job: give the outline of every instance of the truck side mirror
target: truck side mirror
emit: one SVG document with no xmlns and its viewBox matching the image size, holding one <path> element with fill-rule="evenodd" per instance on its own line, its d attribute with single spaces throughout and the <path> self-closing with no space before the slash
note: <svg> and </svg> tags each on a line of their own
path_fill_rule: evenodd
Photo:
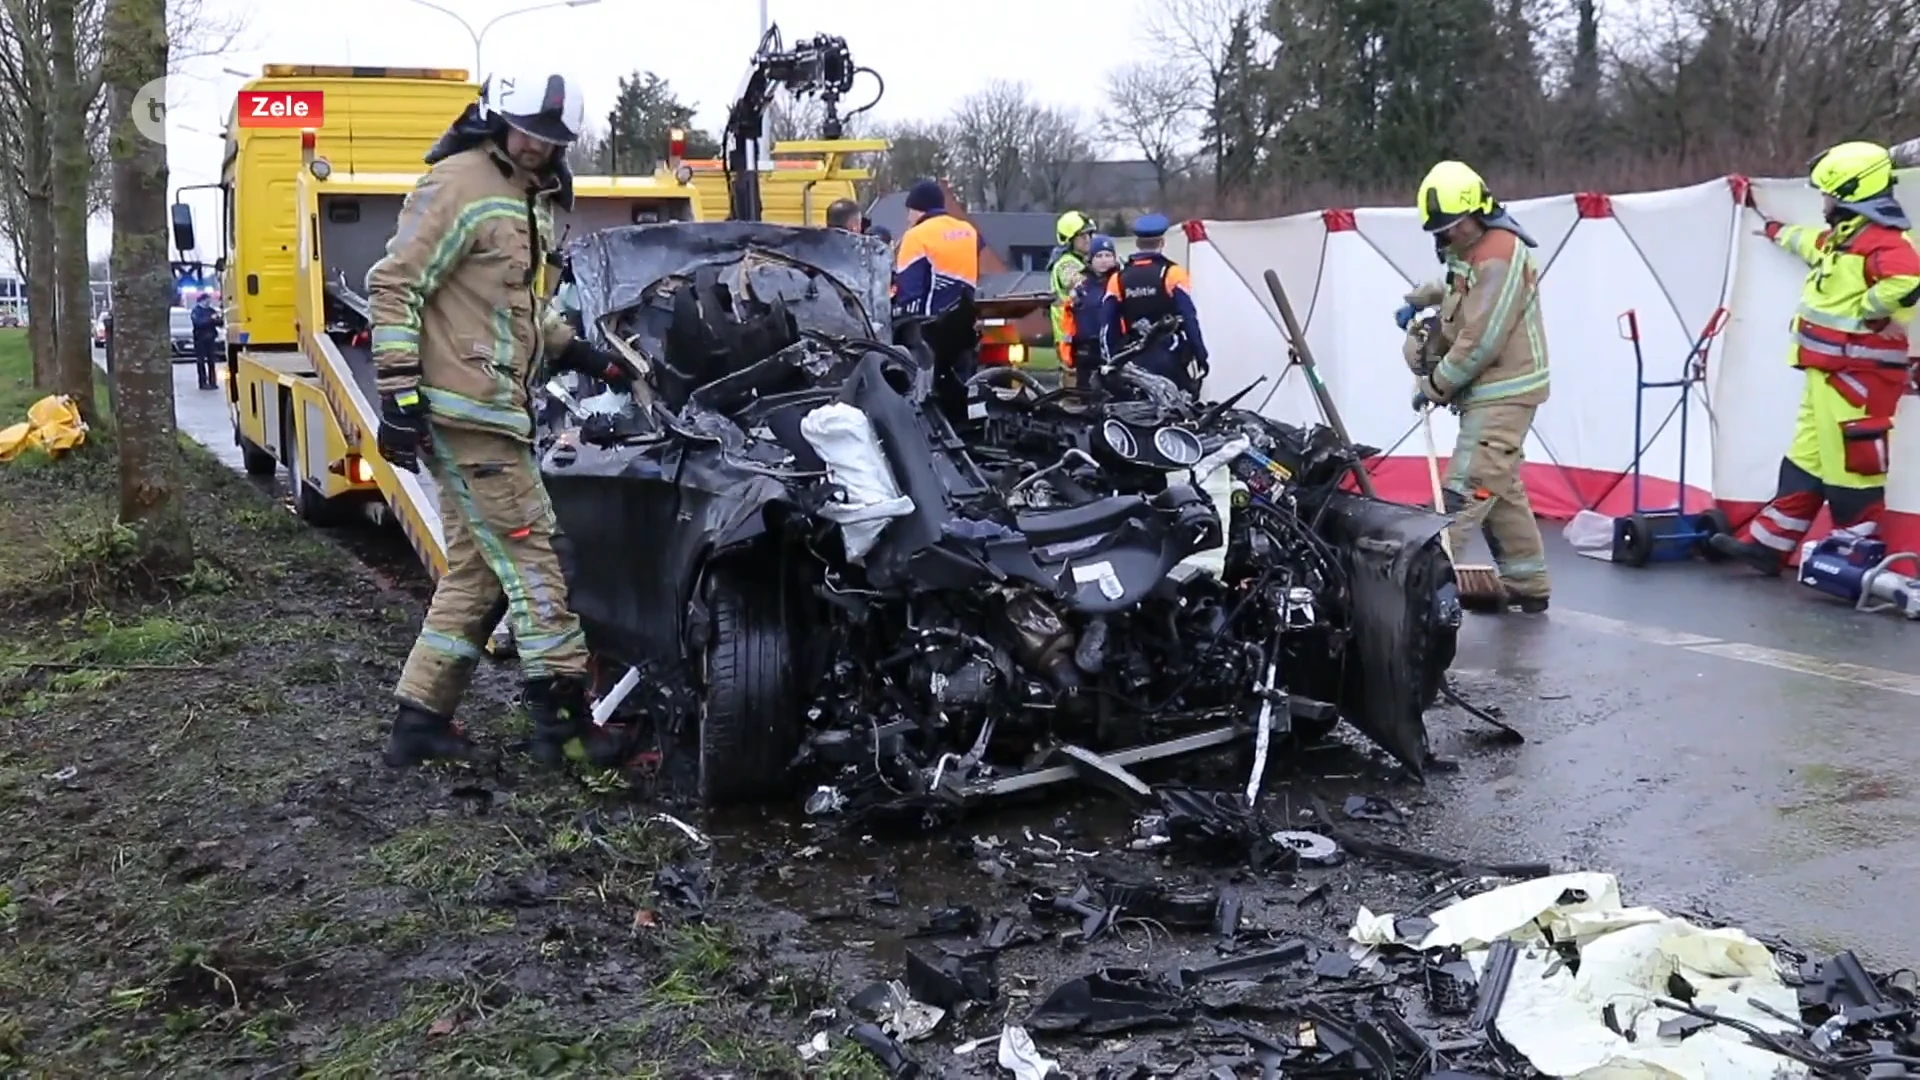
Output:
<svg viewBox="0 0 1920 1080">
<path fill-rule="evenodd" d="M 196 246 L 192 214 L 191 208 L 183 202 L 176 201 L 171 208 L 171 219 L 173 239 L 176 250 L 183 254 L 194 250 Z"/>
</svg>

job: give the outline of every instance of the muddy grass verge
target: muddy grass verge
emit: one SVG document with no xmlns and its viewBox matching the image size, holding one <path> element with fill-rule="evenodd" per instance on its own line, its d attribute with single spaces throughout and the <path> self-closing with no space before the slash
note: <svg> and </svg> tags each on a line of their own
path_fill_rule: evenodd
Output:
<svg viewBox="0 0 1920 1080">
<path fill-rule="evenodd" d="M 127 536 L 112 523 L 115 476 L 110 452 L 99 445 L 62 461 L 22 460 L 0 468 L 0 608 L 9 620 L 0 653 L 0 1011 L 0 1075 L 475 1076 L 797 1074 L 804 1017 L 836 991 L 818 971 L 770 959 L 769 942 L 732 927 L 719 900 L 704 920 L 658 911 L 652 880 L 685 841 L 680 831 L 651 821 L 616 784 L 537 776 L 516 761 L 502 777 L 444 771 L 397 774 L 378 765 L 392 681 L 420 613 L 414 596 L 384 587 L 343 551 L 197 450 L 185 455 L 189 508 L 200 561 L 188 575 L 159 581 L 129 563 Z M 502 741 L 524 730 L 505 671 L 484 672 L 463 713 L 474 727 Z M 855 1062 L 837 1062 L 834 1075 L 862 1075 Z"/>
</svg>

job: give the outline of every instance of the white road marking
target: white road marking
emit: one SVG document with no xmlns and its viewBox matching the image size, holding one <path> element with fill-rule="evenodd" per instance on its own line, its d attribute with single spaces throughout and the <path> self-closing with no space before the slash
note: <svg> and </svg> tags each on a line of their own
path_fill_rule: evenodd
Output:
<svg viewBox="0 0 1920 1080">
<path fill-rule="evenodd" d="M 1871 667 L 1821 659 L 1796 653 L 1736 642 L 1723 642 L 1693 647 L 1693 651 L 1895 692 L 1920 697 L 1920 676 Z"/>
<path fill-rule="evenodd" d="M 1799 673 L 1912 696 L 1920 697 L 1920 676 L 1878 668 L 1824 659 L 1804 654 L 1640 624 L 1584 612 L 1556 608 L 1548 618 L 1553 621 L 1654 644 L 1681 648 L 1687 651 Z"/>
<path fill-rule="evenodd" d="M 1554 622 L 1569 623 L 1612 635 L 1629 637 L 1653 644 L 1686 648 L 1719 643 L 1720 639 L 1624 621 L 1585 612 L 1556 609 L 1547 617 Z"/>
</svg>

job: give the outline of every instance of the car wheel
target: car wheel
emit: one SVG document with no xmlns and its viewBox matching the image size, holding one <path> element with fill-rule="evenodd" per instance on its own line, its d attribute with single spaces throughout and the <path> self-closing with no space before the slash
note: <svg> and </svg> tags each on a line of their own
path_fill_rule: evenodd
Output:
<svg viewBox="0 0 1920 1080">
<path fill-rule="evenodd" d="M 711 624 L 701 718 L 698 727 L 698 783 L 701 800 L 709 806 L 775 800 L 793 793 L 790 768 L 801 738 L 799 710 L 793 686 L 792 644 L 783 616 L 782 596 L 776 583 L 723 565 L 712 572 L 708 602 Z"/>
</svg>

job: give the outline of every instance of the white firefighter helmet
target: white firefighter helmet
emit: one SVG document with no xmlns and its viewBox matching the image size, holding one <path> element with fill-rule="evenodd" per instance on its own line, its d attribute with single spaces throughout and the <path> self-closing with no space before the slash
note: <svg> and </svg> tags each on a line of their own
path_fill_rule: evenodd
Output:
<svg viewBox="0 0 1920 1080">
<path fill-rule="evenodd" d="M 559 145 L 569 145 L 575 141 L 584 126 L 584 101 L 577 84 L 564 75 L 549 73 L 492 73 L 482 87 L 481 112 L 498 114 L 508 125 L 531 137 Z"/>
</svg>

